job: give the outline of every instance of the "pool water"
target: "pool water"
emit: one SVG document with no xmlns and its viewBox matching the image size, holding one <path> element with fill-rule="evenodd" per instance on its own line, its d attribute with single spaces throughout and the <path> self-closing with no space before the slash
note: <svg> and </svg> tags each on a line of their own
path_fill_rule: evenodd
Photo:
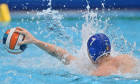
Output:
<svg viewBox="0 0 140 84">
<path fill-rule="evenodd" d="M 137 58 L 140 58 L 139 53 L 140 55 L 140 38 L 139 40 L 140 33 L 139 29 L 140 25 L 139 23 L 140 19 L 140 12 L 136 10 L 125 10 L 101 11 L 103 10 L 97 11 L 78 11 L 80 12 L 74 11 L 64 11 L 46 10 L 48 11 L 38 12 L 39 13 L 33 12 L 13 12 L 11 15 L 13 20 L 9 23 L 0 23 L 0 38 L 2 39 L 5 31 L 11 28 L 17 27 L 21 27 L 25 28 L 38 39 L 43 41 L 57 45 L 67 50 L 73 55 L 77 57 L 84 58 L 83 54 L 87 54 L 86 51 L 86 42 L 90 35 L 100 32 L 104 33 L 108 35 L 111 41 L 112 45 L 112 56 L 123 54 L 127 53 L 132 55 Z M 73 72 L 72 68 L 69 68 L 55 58 L 49 55 L 45 52 L 33 45 L 34 44 L 28 45 L 27 49 L 22 53 L 18 55 L 14 55 L 7 52 L 4 47 L 1 43 L 0 48 L 0 84 L 47 84 L 51 84 L 58 83 L 56 84 L 75 83 L 80 83 L 107 84 L 115 84 L 119 83 L 124 84 L 134 84 L 132 83 L 139 84 L 140 82 L 138 73 L 134 78 L 132 75 L 117 75 L 102 77 L 90 76 L 90 75 Z M 84 61 L 88 64 L 87 60 Z"/>
</svg>

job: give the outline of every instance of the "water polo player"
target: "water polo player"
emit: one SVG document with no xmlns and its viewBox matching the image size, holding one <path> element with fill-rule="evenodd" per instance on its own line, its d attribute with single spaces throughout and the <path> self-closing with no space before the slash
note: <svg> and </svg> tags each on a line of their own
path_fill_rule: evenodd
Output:
<svg viewBox="0 0 140 84">
<path fill-rule="evenodd" d="M 87 43 L 87 50 L 90 60 L 91 58 L 92 63 L 96 65 L 96 69 L 90 72 L 92 74 L 90 75 L 99 76 L 106 76 L 114 74 L 117 74 L 119 72 L 123 74 L 127 73 L 131 73 L 136 64 L 136 62 L 134 58 L 128 55 L 121 55 L 113 57 L 110 56 L 111 49 L 111 45 L 109 39 L 105 34 L 99 33 L 90 37 Z M 29 44 L 34 44 L 51 55 L 61 60 L 64 59 L 66 60 L 62 62 L 67 65 L 71 63 L 72 60 L 76 60 L 77 58 L 71 55 L 65 50 L 55 45 L 43 42 L 37 39 L 29 33 L 26 29 L 19 27 L 16 28 L 22 30 L 20 31 L 15 31 L 21 34 L 25 35 L 25 40 L 21 42 L 18 43 L 18 45 Z"/>
</svg>

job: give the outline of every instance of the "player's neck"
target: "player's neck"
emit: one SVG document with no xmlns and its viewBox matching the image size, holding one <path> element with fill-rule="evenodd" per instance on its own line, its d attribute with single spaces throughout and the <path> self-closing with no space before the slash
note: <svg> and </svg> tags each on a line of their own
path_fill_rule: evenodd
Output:
<svg viewBox="0 0 140 84">
<path fill-rule="evenodd" d="M 100 66 L 105 63 L 106 63 L 112 59 L 112 58 L 109 53 L 107 56 L 103 56 L 99 58 L 96 64 L 99 66 Z"/>
</svg>

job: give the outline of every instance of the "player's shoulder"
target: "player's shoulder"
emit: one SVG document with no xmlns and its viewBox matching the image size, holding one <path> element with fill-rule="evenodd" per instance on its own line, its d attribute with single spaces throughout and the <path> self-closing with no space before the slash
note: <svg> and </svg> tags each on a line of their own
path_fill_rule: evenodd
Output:
<svg viewBox="0 0 140 84">
<path fill-rule="evenodd" d="M 131 58 L 133 57 L 127 54 L 122 54 L 124 55 L 119 55 L 114 58 L 119 58 L 117 59 L 122 58 Z"/>
<path fill-rule="evenodd" d="M 122 61 L 123 62 L 130 61 L 134 60 L 133 61 L 135 60 L 133 56 L 126 54 L 122 54 L 124 55 L 119 55 L 114 58 L 120 62 Z"/>
</svg>

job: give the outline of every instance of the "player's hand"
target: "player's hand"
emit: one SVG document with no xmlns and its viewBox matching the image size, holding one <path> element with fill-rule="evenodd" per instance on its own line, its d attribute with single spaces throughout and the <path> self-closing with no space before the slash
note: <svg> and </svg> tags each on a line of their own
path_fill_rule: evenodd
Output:
<svg viewBox="0 0 140 84">
<path fill-rule="evenodd" d="M 31 32 L 29 32 L 25 29 L 20 27 L 16 27 L 16 28 L 22 30 L 20 31 L 14 31 L 21 34 L 25 36 L 25 39 L 21 42 L 17 43 L 18 45 L 29 44 L 35 43 L 37 40 L 34 36 L 29 33 Z"/>
</svg>

